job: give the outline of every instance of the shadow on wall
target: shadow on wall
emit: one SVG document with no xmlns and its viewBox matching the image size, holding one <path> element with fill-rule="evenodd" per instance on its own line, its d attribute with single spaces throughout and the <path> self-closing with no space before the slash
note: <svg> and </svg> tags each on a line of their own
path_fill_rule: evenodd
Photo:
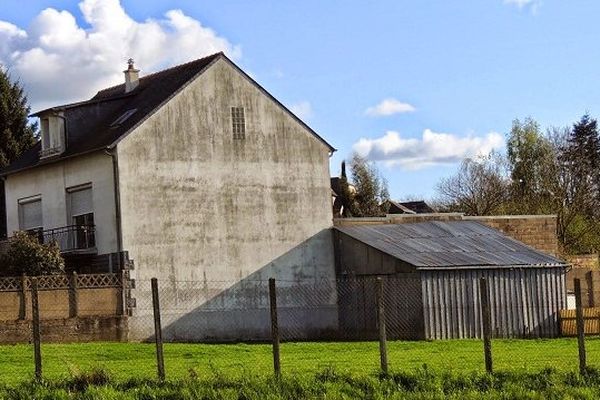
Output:
<svg viewBox="0 0 600 400">
<path fill-rule="evenodd" d="M 320 232 L 248 275 L 236 281 L 159 281 L 159 292 L 164 341 L 262 341 L 270 339 L 271 324 L 270 320 L 268 278 L 276 278 L 279 323 L 282 339 L 304 339 L 333 337 L 337 331 L 338 325 L 337 298 L 331 230 L 327 229 Z M 135 296 L 137 304 L 129 325 L 131 340 L 149 340 L 153 338 L 154 330 L 152 310 L 151 284 L 149 280 L 136 282 Z"/>
</svg>

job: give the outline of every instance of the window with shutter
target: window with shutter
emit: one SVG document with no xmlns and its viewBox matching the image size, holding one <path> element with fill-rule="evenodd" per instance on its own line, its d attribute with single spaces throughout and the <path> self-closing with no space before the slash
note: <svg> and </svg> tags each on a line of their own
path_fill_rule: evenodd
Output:
<svg viewBox="0 0 600 400">
<path fill-rule="evenodd" d="M 40 198 L 33 200 L 27 200 L 19 201 L 19 229 L 27 231 L 39 230 L 43 229 L 42 203 Z"/>
</svg>

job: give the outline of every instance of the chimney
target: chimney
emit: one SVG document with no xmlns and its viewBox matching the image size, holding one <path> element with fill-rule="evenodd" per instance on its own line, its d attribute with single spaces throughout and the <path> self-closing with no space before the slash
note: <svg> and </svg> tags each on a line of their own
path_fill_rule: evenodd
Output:
<svg viewBox="0 0 600 400">
<path fill-rule="evenodd" d="M 134 61 L 131 57 L 128 61 L 128 66 L 127 70 L 123 71 L 125 75 L 125 93 L 129 93 L 137 87 L 139 82 L 139 70 L 134 68 Z"/>
</svg>

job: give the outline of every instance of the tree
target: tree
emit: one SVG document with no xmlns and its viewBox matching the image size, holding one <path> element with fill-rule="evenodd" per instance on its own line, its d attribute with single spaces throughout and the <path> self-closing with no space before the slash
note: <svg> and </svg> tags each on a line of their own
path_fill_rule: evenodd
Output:
<svg viewBox="0 0 600 400">
<path fill-rule="evenodd" d="M 22 153 L 34 145 L 36 141 L 36 137 L 37 125 L 29 123 L 28 118 L 30 108 L 27 103 L 27 99 L 21 86 L 18 81 L 12 82 L 9 75 L 0 64 L 0 169 L 5 167 L 15 160 L 20 157 Z M 0 237 L 6 237 L 6 219 L 4 187 L 4 182 L 0 180 Z"/>
<path fill-rule="evenodd" d="M 36 137 L 37 125 L 29 122 L 28 117 L 30 110 L 23 88 L 17 80 L 13 82 L 8 74 L 0 66 L 0 168 L 4 168 L 13 161 L 20 157 L 22 153 L 34 145 L 36 141 Z"/>
<path fill-rule="evenodd" d="M 529 117 L 522 122 L 517 119 L 513 121 L 512 128 L 507 141 L 507 158 L 509 165 L 511 181 L 512 212 L 522 214 L 535 214 L 547 210 L 549 201 L 547 187 L 553 178 L 548 167 L 553 163 L 554 152 L 550 142 L 542 133 L 536 121 Z"/>
<path fill-rule="evenodd" d="M 63 273 L 65 264 L 58 245 L 55 241 L 48 244 L 41 244 L 37 236 L 30 233 L 20 231 L 15 233 L 9 240 L 9 246 L 2 263 L 5 267 L 2 272 L 7 275 L 12 276 L 19 276 L 23 274 L 34 276 L 52 274 Z"/>
<path fill-rule="evenodd" d="M 574 124 L 568 136 L 562 152 L 562 160 L 570 171 L 573 177 L 573 184 L 570 195 L 576 197 L 582 197 L 582 212 L 589 216 L 600 217 L 600 212 L 598 209 L 600 205 L 600 138 L 596 120 L 585 114 L 578 122 Z"/>
<path fill-rule="evenodd" d="M 463 212 L 469 215 L 488 215 L 497 213 L 505 203 L 507 199 L 508 183 L 503 172 L 503 160 L 498 154 L 490 154 L 489 156 L 472 159 L 465 159 L 455 175 L 441 180 L 437 187 L 437 192 L 441 196 L 439 200 L 441 208 L 446 211 L 452 211 Z"/>
<path fill-rule="evenodd" d="M 350 211 L 353 216 L 360 217 L 382 216 L 386 214 L 385 206 L 389 198 L 389 194 L 386 180 L 380 176 L 379 170 L 372 164 L 368 163 L 366 159 L 355 153 L 352 157 L 350 164 L 352 182 L 354 190 L 350 191 L 351 196 L 350 207 Z"/>
</svg>

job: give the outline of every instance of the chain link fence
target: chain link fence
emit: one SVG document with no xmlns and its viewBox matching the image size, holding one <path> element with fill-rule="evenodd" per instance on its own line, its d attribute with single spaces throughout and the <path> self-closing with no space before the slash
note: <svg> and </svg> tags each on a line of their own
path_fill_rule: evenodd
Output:
<svg viewBox="0 0 600 400">
<path fill-rule="evenodd" d="M 499 311 L 513 309 L 510 300 L 496 301 L 493 290 L 485 289 L 489 295 L 487 324 L 480 286 L 469 288 L 471 302 L 458 303 L 450 301 L 452 296 L 444 296 L 436 303 L 424 298 L 421 279 L 416 275 L 408 275 L 402 278 L 347 278 L 332 280 L 279 280 L 272 282 L 260 280 L 228 281 L 156 281 L 154 294 L 152 280 L 137 280 L 132 293 L 136 304 L 127 320 L 125 343 L 98 342 L 86 344 L 44 344 L 45 340 L 56 341 L 46 335 L 50 322 L 45 319 L 51 311 L 44 303 L 52 303 L 40 287 L 36 295 L 39 306 L 39 339 L 42 344 L 39 356 L 38 375 L 42 377 L 42 367 L 51 374 L 74 365 L 93 366 L 98 365 L 115 370 L 124 377 L 155 376 L 173 378 L 221 370 L 243 374 L 248 372 L 277 373 L 314 373 L 329 368 L 344 371 L 369 373 L 419 368 L 423 366 L 444 371 L 503 371 L 515 370 L 538 371 L 547 368 L 576 371 L 591 367 L 600 367 L 600 340 L 594 337 L 600 327 L 600 314 L 582 309 L 578 319 L 574 310 L 557 312 L 538 304 L 540 315 L 547 315 L 549 319 L 539 318 L 535 321 L 557 329 L 511 329 L 526 323 L 515 319 L 526 317 L 498 318 Z M 74 283 L 82 286 L 78 296 L 94 297 L 94 285 L 80 279 Z M 429 332 L 438 329 L 450 331 L 455 339 L 434 341 Z M 142 360 L 140 368 L 127 368 L 125 357 L 130 357 L 131 366 Z M 484 350 L 486 341 L 491 350 L 487 361 Z M 68 354 L 69 345 L 81 353 Z M 34 314 L 29 327 L 34 330 L 36 323 Z M 119 281 L 107 284 L 118 289 Z M 92 313 L 92 307 L 77 312 Z M 36 335 L 32 335 L 33 345 L 37 342 Z M 431 323 L 444 325 L 432 328 Z"/>
</svg>

